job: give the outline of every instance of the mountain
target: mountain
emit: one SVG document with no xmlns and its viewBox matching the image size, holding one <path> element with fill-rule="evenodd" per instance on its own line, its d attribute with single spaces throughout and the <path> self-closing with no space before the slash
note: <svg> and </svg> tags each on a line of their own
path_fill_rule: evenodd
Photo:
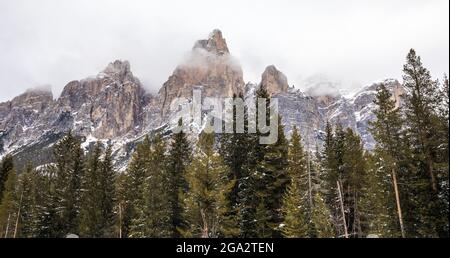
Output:
<svg viewBox="0 0 450 258">
<path fill-rule="evenodd" d="M 326 94 L 320 95 L 315 94 L 311 95 L 296 89 L 290 89 L 286 92 L 275 95 L 279 100 L 279 110 L 283 118 L 283 122 L 286 126 L 286 132 L 289 135 L 293 125 L 297 125 L 303 134 L 305 145 L 311 149 L 315 149 L 316 145 L 320 147 L 324 140 L 326 124 L 328 120 L 332 125 L 341 124 L 344 128 L 349 127 L 360 134 L 365 148 L 371 150 L 375 145 L 375 141 L 368 131 L 369 121 L 376 119 L 373 112 L 376 107 L 373 102 L 376 97 L 376 90 L 383 83 L 392 93 L 397 105 L 401 105 L 401 96 L 405 91 L 401 84 L 396 80 L 392 79 L 388 79 L 363 88 L 352 96 L 344 96 L 336 91 L 328 91 Z"/>
<path fill-rule="evenodd" d="M 192 95 L 192 91 L 196 86 L 201 88 L 203 97 L 211 96 L 220 97 L 232 97 L 234 93 L 238 94 L 243 92 L 244 85 L 243 72 L 238 62 L 230 54 L 226 41 L 219 30 L 214 30 L 210 35 L 208 39 L 197 41 L 194 46 L 187 60 L 182 64 L 178 66 L 168 80 L 163 85 L 159 92 L 159 96 L 162 114 L 163 118 L 167 115 L 170 105 L 174 98 L 181 97 L 190 98 Z"/>
<path fill-rule="evenodd" d="M 214 30 L 207 39 L 200 40 L 195 43 L 187 59 L 175 68 L 174 72 L 162 86 L 158 93 L 154 95 L 146 92 L 139 79 L 134 76 L 128 61 L 117 60 L 107 65 L 105 69 L 95 76 L 69 82 L 64 88 L 60 96 L 55 100 L 50 90 L 40 89 L 29 90 L 11 100 L 0 104 L 0 157 L 9 153 L 14 155 L 18 166 L 23 167 L 30 159 L 36 166 L 52 162 L 52 146 L 66 133 L 70 131 L 79 136 L 86 151 L 97 141 L 112 145 L 117 167 L 120 171 L 124 169 L 137 143 L 147 135 L 160 132 L 166 135 L 171 134 L 170 125 L 173 114 L 170 110 L 170 105 L 175 98 L 191 98 L 193 89 L 202 89 L 202 96 L 227 97 L 242 93 L 247 97 L 254 97 L 255 88 L 265 87 L 272 96 L 279 99 L 279 108 L 288 136 L 294 124 L 301 129 L 306 146 L 312 150 L 321 145 L 324 135 L 324 128 L 327 120 L 334 124 L 340 123 L 345 127 L 350 127 L 360 134 L 367 149 L 372 149 L 375 143 L 367 129 L 369 121 L 374 119 L 373 111 L 376 88 L 382 83 L 386 84 L 400 106 L 400 95 L 405 92 L 398 81 L 392 79 L 366 86 L 351 97 L 341 95 L 336 84 L 320 79 L 312 79 L 307 82 L 308 89 L 304 92 L 289 86 L 287 77 L 273 65 L 268 66 L 262 74 L 260 83 L 244 83 L 242 69 L 236 59 L 231 55 L 226 41 L 219 30 Z"/>
</svg>

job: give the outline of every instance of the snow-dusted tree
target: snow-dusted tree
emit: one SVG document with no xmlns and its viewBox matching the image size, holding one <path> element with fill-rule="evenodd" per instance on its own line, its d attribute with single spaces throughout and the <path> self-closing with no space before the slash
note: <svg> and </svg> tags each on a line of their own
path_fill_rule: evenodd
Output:
<svg viewBox="0 0 450 258">
<path fill-rule="evenodd" d="M 58 225 L 57 225 L 60 236 L 64 236 L 70 233 L 78 233 L 78 223 L 77 219 L 80 210 L 81 184 L 84 172 L 84 154 L 81 148 L 80 141 L 70 132 L 54 146 L 55 174 L 54 191 L 59 219 Z"/>
<path fill-rule="evenodd" d="M 207 133 L 203 132 L 200 136 L 192 163 L 188 166 L 186 180 L 188 182 L 189 190 L 186 194 L 185 199 L 185 216 L 188 223 L 188 227 L 185 233 L 188 236 L 207 238 L 212 238 L 222 236 L 229 233 L 228 227 L 231 218 L 225 215 L 229 214 L 228 196 L 235 183 L 234 180 L 228 180 L 227 176 L 229 172 L 228 167 L 224 164 L 223 160 L 214 148 L 214 144 L 215 138 L 213 133 Z M 236 225 L 231 225 L 231 228 L 236 228 Z"/>
<path fill-rule="evenodd" d="M 406 123 L 408 127 L 408 136 L 411 142 L 412 158 L 414 162 L 410 164 L 416 167 L 413 170 L 416 179 L 415 186 L 410 193 L 413 193 L 411 200 L 415 203 L 414 210 L 418 213 L 415 217 L 417 221 L 413 223 L 416 227 L 415 230 L 420 236 L 448 236 L 448 202 L 441 197 L 448 189 L 443 189 L 441 185 L 448 185 L 448 176 L 442 166 L 448 166 L 448 161 L 441 159 L 442 146 L 448 143 L 448 134 L 444 137 L 440 134 L 439 109 L 442 104 L 442 95 L 439 90 L 438 82 L 432 79 L 430 73 L 422 64 L 421 58 L 417 56 L 415 51 L 411 49 L 407 56 L 407 60 L 403 70 L 403 84 L 407 91 L 405 102 L 405 107 Z"/>
</svg>

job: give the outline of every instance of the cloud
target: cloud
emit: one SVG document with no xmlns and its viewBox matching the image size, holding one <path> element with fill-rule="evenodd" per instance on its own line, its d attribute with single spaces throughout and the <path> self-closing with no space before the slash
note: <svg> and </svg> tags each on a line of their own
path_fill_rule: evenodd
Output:
<svg viewBox="0 0 450 258">
<path fill-rule="evenodd" d="M 133 71 L 151 92 L 157 92 L 173 71 L 184 59 L 196 40 L 204 38 L 215 28 L 221 29 L 232 54 L 242 66 L 246 81 L 259 82 L 261 74 L 267 65 L 273 64 L 286 74 L 291 84 L 300 85 L 304 79 L 318 73 L 327 74 L 331 79 L 341 81 L 344 88 L 352 88 L 385 78 L 401 78 L 401 69 L 409 48 L 414 47 L 434 76 L 440 77 L 448 71 L 449 58 L 449 2 L 445 0 L 422 1 L 418 0 L 365 0 L 281 1 L 257 0 L 242 1 L 172 0 L 159 1 L 137 0 L 39 0 L 0 0 L 0 101 L 7 100 L 29 88 L 39 85 L 51 84 L 55 95 L 59 94 L 67 82 L 97 74 L 110 62 L 116 59 L 129 60 Z"/>
</svg>

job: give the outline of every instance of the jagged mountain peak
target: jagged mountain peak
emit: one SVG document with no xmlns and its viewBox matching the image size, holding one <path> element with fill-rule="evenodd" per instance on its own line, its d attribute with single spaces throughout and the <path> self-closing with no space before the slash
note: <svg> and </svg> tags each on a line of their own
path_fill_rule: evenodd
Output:
<svg viewBox="0 0 450 258">
<path fill-rule="evenodd" d="M 105 69 L 99 73 L 98 77 L 107 77 L 123 82 L 128 80 L 138 82 L 137 78 L 134 77 L 132 71 L 131 73 L 131 69 L 129 61 L 125 60 L 115 60 L 107 65 Z"/>
<path fill-rule="evenodd" d="M 262 75 L 261 81 L 260 85 L 267 90 L 270 94 L 274 94 L 286 92 L 288 90 L 289 86 L 286 76 L 273 65 L 268 65 Z"/>
<path fill-rule="evenodd" d="M 210 34 L 208 39 L 205 39 L 199 40 L 195 43 L 194 48 L 195 49 L 202 49 L 214 54 L 221 55 L 229 54 L 229 50 L 225 39 L 223 38 L 222 33 L 219 29 L 214 29 Z"/>
<path fill-rule="evenodd" d="M 244 92 L 244 85 L 242 68 L 239 63 L 230 54 L 225 40 L 220 30 L 214 30 L 208 39 L 197 41 L 193 49 L 189 54 L 187 59 L 182 64 L 178 65 L 173 73 L 163 85 L 159 91 L 158 96 L 160 103 L 162 116 L 167 116 L 170 105 L 175 98 L 183 97 L 188 99 L 192 97 L 192 90 L 196 87 L 201 87 L 203 96 L 228 97 Z"/>
</svg>

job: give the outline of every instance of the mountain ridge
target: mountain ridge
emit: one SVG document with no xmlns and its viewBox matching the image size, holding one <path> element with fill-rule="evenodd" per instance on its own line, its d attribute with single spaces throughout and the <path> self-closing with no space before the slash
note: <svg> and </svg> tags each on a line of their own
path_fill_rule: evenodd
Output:
<svg viewBox="0 0 450 258">
<path fill-rule="evenodd" d="M 367 130 L 368 122 L 374 118 L 372 104 L 377 84 L 369 85 L 363 88 L 351 98 L 343 96 L 324 96 L 301 91 L 289 86 L 287 77 L 273 65 L 266 66 L 259 83 L 244 83 L 242 68 L 233 58 L 220 30 L 214 30 L 207 39 L 197 41 L 191 51 L 191 58 L 177 67 L 156 95 L 147 92 L 138 78 L 133 75 L 130 63 L 125 60 L 116 60 L 110 63 L 96 76 L 69 82 L 64 88 L 60 96 L 54 100 L 51 90 L 30 90 L 8 101 L 0 103 L 0 157 L 9 153 L 17 157 L 18 162 L 22 162 L 39 151 L 51 156 L 51 146 L 67 132 L 71 131 L 80 137 L 86 152 L 97 139 L 107 144 L 112 144 L 119 168 L 124 168 L 130 157 L 136 142 L 145 135 L 157 132 L 170 133 L 169 125 L 171 117 L 170 104 L 176 97 L 191 97 L 193 88 L 201 86 L 203 96 L 230 97 L 234 94 L 253 94 L 256 87 L 265 87 L 273 97 L 277 97 L 286 132 L 289 136 L 293 124 L 297 125 L 303 133 L 307 148 L 312 150 L 321 145 L 325 122 L 329 121 L 333 124 L 341 123 L 345 127 L 350 127 L 359 133 L 367 149 L 373 148 L 374 142 Z M 390 79 L 384 81 L 400 105 L 401 86 L 398 81 Z M 50 158 L 34 161 L 37 164 L 51 162 Z"/>
</svg>

